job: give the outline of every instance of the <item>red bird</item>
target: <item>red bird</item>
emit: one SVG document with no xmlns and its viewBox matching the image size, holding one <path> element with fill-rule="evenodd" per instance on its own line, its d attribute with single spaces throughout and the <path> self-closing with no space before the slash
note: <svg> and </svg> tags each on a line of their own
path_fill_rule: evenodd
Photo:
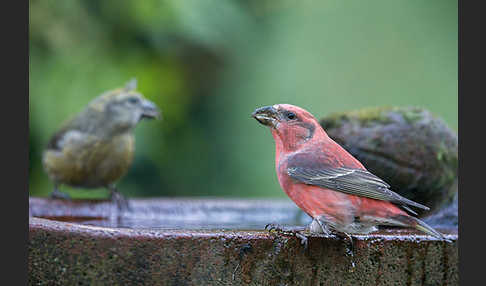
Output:
<svg viewBox="0 0 486 286">
<path fill-rule="evenodd" d="M 403 197 L 389 189 L 389 185 L 381 179 L 371 173 L 356 159 L 327 135 L 313 115 L 301 108 L 287 104 L 277 104 L 256 109 L 252 116 L 260 123 L 270 127 L 276 146 L 276 170 L 279 183 L 288 196 L 306 213 L 314 219 L 309 227 L 310 232 L 330 234 L 332 230 L 344 234 L 350 238 L 348 234 L 365 234 L 376 231 L 378 225 L 384 225 L 414 228 L 440 239 L 445 239 L 444 236 L 417 218 L 412 216 L 407 213 L 417 214 L 407 206 L 411 206 L 427 210 L 430 208 Z"/>
</svg>

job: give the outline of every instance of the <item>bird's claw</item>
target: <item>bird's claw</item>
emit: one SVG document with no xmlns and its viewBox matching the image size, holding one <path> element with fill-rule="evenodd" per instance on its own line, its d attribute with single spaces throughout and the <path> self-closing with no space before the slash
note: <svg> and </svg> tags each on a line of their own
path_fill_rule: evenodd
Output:
<svg viewBox="0 0 486 286">
<path fill-rule="evenodd" d="M 301 244 L 303 245 L 305 250 L 307 250 L 308 246 L 308 238 L 303 234 L 299 232 L 295 232 L 295 236 L 301 240 Z"/>
<path fill-rule="evenodd" d="M 283 232 L 284 230 L 283 231 L 283 226 L 279 224 L 270 223 L 265 226 L 265 230 L 266 230 L 270 232 L 274 231 L 277 232 Z"/>
<path fill-rule="evenodd" d="M 305 250 L 308 248 L 308 238 L 299 230 L 288 228 L 290 229 L 285 229 L 282 225 L 270 223 L 265 226 L 265 230 L 269 231 L 270 232 L 275 232 L 279 234 L 288 235 L 293 235 L 300 240 L 301 245 L 303 245 Z"/>
</svg>

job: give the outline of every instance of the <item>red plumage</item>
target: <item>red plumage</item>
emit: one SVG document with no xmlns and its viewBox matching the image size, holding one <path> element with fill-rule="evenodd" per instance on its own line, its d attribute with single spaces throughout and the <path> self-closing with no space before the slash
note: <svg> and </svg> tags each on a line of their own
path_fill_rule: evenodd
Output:
<svg viewBox="0 0 486 286">
<path fill-rule="evenodd" d="M 348 234 L 363 234 L 375 231 L 378 225 L 390 225 L 415 228 L 439 238 L 444 239 L 442 235 L 418 219 L 408 214 L 407 211 L 414 213 L 407 205 L 428 209 L 424 206 L 409 200 L 391 191 L 388 184 L 368 171 L 361 163 L 327 135 L 318 122 L 310 113 L 299 107 L 287 104 L 280 104 L 272 106 L 263 107 L 256 110 L 253 115 L 259 122 L 270 127 L 276 146 L 275 164 L 279 183 L 288 196 L 305 212 L 315 220 L 311 225 L 311 231 L 327 233 L 332 230 Z"/>
</svg>

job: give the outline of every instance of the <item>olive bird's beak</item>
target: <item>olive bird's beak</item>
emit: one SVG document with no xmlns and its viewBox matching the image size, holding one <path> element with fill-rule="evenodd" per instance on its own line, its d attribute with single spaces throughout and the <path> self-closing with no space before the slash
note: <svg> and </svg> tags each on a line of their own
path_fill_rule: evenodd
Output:
<svg viewBox="0 0 486 286">
<path fill-rule="evenodd" d="M 256 109 L 252 114 L 253 119 L 254 118 L 260 123 L 267 126 L 275 128 L 278 122 L 278 111 L 272 106 L 267 106 Z"/>
<path fill-rule="evenodd" d="M 142 119 L 146 118 L 149 119 L 158 119 L 161 117 L 161 113 L 160 111 L 154 103 L 148 100 L 143 100 L 142 103 Z"/>
</svg>

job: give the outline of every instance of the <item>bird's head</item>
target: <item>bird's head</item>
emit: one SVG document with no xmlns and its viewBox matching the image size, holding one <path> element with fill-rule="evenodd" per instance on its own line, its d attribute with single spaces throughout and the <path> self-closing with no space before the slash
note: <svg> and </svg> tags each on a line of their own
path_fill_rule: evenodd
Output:
<svg viewBox="0 0 486 286">
<path fill-rule="evenodd" d="M 88 106 L 93 110 L 104 114 L 103 119 L 110 127 L 122 132 L 133 128 L 142 119 L 152 119 L 159 118 L 161 113 L 160 111 L 154 103 L 146 99 L 139 93 L 135 91 L 136 87 L 136 80 L 134 79 L 127 83 L 125 87 L 107 92 L 95 99 Z"/>
<path fill-rule="evenodd" d="M 261 107 L 255 110 L 252 115 L 258 122 L 264 125 L 269 126 L 277 143 L 281 143 L 283 148 L 289 151 L 294 150 L 304 143 L 314 138 L 316 134 L 327 136 L 313 115 L 307 111 L 299 107 L 288 104 L 275 104 L 277 105 Z"/>
</svg>

